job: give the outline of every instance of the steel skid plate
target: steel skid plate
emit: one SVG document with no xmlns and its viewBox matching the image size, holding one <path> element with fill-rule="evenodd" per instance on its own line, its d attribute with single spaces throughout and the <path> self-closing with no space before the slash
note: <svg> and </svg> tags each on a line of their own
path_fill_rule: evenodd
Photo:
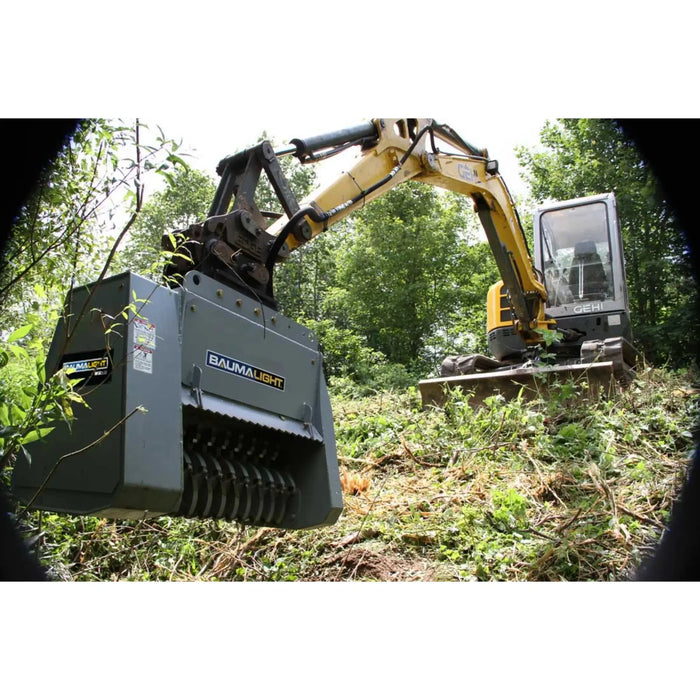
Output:
<svg viewBox="0 0 700 700">
<path fill-rule="evenodd" d="M 48 361 L 50 372 L 67 364 L 85 373 L 81 389 L 90 408 L 76 407 L 74 426 L 57 425 L 47 438 L 31 446 L 31 463 L 20 459 L 14 471 L 12 488 L 19 500 L 44 510 L 118 518 L 141 518 L 166 514 L 200 518 L 218 518 L 245 523 L 285 528 L 315 527 L 335 523 L 343 507 L 330 406 L 316 339 L 303 326 L 199 273 L 188 273 L 181 288 L 171 290 L 129 272 L 80 289 L 72 294 L 70 322 L 58 324 Z M 65 347 L 66 327 L 73 334 L 69 348 Z M 109 357 L 109 372 L 105 370 L 103 358 Z M 104 330 L 120 318 L 107 335 Z"/>
</svg>

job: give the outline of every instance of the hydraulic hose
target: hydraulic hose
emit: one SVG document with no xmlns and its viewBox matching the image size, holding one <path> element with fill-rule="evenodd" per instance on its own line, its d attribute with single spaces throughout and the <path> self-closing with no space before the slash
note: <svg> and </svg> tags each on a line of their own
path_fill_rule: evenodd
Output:
<svg viewBox="0 0 700 700">
<path fill-rule="evenodd" d="M 330 217 L 327 213 L 318 211 L 314 208 L 310 206 L 305 206 L 293 214 L 277 236 L 271 247 L 265 262 L 265 266 L 269 274 L 269 279 L 267 287 L 267 292 L 269 296 L 273 297 L 273 291 L 272 284 L 274 264 L 281 249 L 290 233 L 291 233 L 299 221 L 306 216 L 318 223 L 321 223 Z"/>
<path fill-rule="evenodd" d="M 394 178 L 408 159 L 425 133 L 432 130 L 433 124 L 428 124 L 419 131 L 406 151 L 395 167 L 383 178 L 358 194 L 354 197 L 326 212 L 318 210 L 311 206 L 307 206 L 295 212 L 281 230 L 270 249 L 266 261 L 265 266 L 269 273 L 269 280 L 267 289 L 268 295 L 273 296 L 272 281 L 274 264 L 281 249 L 287 238 L 301 218 L 307 216 L 316 223 L 324 223 L 332 217 L 358 202 Z"/>
</svg>

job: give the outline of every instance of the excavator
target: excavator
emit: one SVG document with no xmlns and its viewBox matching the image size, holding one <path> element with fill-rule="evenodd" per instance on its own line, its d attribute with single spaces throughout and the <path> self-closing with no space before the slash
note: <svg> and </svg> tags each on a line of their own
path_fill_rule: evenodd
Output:
<svg viewBox="0 0 700 700">
<path fill-rule="evenodd" d="M 544 309 L 546 322 L 550 324 L 550 342 L 533 343 L 521 330 L 530 318 L 515 312 L 510 291 L 501 280 L 490 287 L 487 297 L 487 336 L 490 355 L 448 356 L 442 363 L 441 378 L 421 381 L 419 385 L 424 404 L 442 405 L 448 395 L 447 388 L 459 387 L 469 389 L 474 400 L 496 393 L 511 398 L 524 391 L 530 395 L 546 389 L 547 381 L 584 378 L 592 396 L 601 391 L 609 392 L 628 385 L 635 374 L 637 351 L 633 345 L 622 244 L 614 193 L 574 199 L 540 207 L 534 213 L 534 269 L 538 279 L 543 278 L 546 296 L 538 299 L 539 313 Z M 514 260 L 516 275 L 523 265 Z"/>
<path fill-rule="evenodd" d="M 362 125 L 306 139 L 295 139 L 278 151 L 268 140 L 223 159 L 218 166 L 219 184 L 205 221 L 163 236 L 163 248 L 171 254 L 160 284 L 128 271 L 70 291 L 47 358 L 47 371 L 64 370 L 90 405 L 75 408 L 76 427 L 58 424 L 50 435 L 33 446 L 31 462 L 20 456 L 12 474 L 12 489 L 18 500 L 40 510 L 132 520 L 163 515 L 229 520 L 255 526 L 297 529 L 330 525 L 338 519 L 343 507 L 332 415 L 318 340 L 309 330 L 279 312 L 273 286 L 275 268 L 294 251 L 348 215 L 402 183 L 413 179 L 468 196 L 472 199 L 502 278 L 488 294 L 488 339 L 491 355 L 453 356 L 444 360 L 442 376 L 419 383 L 424 404 L 440 403 L 451 389 L 479 384 L 499 388 L 548 372 L 591 373 L 622 380 L 633 371 L 634 361 L 620 232 L 613 193 L 546 205 L 536 211 L 533 260 L 515 206 L 494 159 L 459 136 L 453 129 L 431 119 L 375 119 Z M 360 148 L 360 158 L 333 182 L 299 203 L 284 175 L 279 159 L 292 156 L 309 165 L 353 147 Z M 256 187 L 265 174 L 283 211 L 267 212 L 256 205 Z M 547 337 L 549 366 L 538 361 Z"/>
</svg>

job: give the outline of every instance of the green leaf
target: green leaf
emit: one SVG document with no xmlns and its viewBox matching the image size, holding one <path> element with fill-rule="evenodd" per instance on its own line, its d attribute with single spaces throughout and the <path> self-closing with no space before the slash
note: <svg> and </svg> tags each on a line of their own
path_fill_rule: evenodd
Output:
<svg viewBox="0 0 700 700">
<path fill-rule="evenodd" d="M 178 165 L 180 165 L 184 167 L 188 167 L 187 163 L 181 158 L 171 153 L 168 157 L 167 160 Z"/>
<path fill-rule="evenodd" d="M 16 358 L 26 358 L 29 356 L 27 350 L 17 345 L 7 345 L 8 349 L 13 353 Z"/>
<path fill-rule="evenodd" d="M 15 404 L 13 403 L 9 405 L 9 410 L 10 422 L 17 424 L 21 423 L 24 419 L 26 415 L 25 411 L 20 408 Z"/>
<path fill-rule="evenodd" d="M 9 436 L 13 437 L 17 434 L 17 430 L 16 426 L 8 425 L 10 426 L 0 426 L 0 437 L 4 439 L 4 438 Z"/>
<path fill-rule="evenodd" d="M 24 337 L 32 330 L 34 324 L 27 324 L 13 331 L 7 340 L 8 343 L 11 343 Z"/>
<path fill-rule="evenodd" d="M 24 390 L 25 387 L 22 387 L 22 392 L 18 393 L 16 397 L 19 404 L 25 411 L 30 409 L 32 405 L 33 399 L 27 395 L 27 394 Z"/>
<path fill-rule="evenodd" d="M 34 398 L 37 394 L 37 388 L 33 385 L 22 386 L 22 391 L 27 397 Z"/>
<path fill-rule="evenodd" d="M 35 441 L 44 437 L 53 431 L 55 427 L 47 427 L 45 428 L 39 428 L 31 431 L 24 436 L 20 441 L 20 445 L 25 445 Z"/>
</svg>

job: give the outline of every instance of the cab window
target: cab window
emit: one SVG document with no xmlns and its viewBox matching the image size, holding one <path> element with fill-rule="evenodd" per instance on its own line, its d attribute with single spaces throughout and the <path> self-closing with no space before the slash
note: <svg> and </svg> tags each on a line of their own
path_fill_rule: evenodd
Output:
<svg viewBox="0 0 700 700">
<path fill-rule="evenodd" d="M 611 253 L 606 205 L 602 201 L 589 204 L 549 211 L 543 214 L 540 220 L 540 232 L 543 255 L 545 284 L 549 299 L 548 306 L 555 306 L 586 301 L 601 301 L 613 298 L 613 285 Z"/>
</svg>

